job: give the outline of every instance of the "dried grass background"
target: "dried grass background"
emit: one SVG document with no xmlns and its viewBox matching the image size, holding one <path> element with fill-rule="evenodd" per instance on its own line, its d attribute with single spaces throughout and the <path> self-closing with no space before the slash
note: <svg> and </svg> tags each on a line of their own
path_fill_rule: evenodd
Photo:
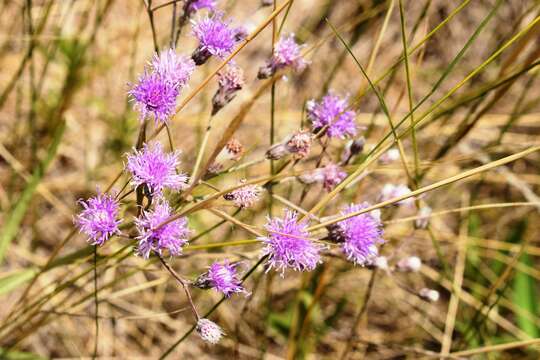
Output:
<svg viewBox="0 0 540 360">
<path fill-rule="evenodd" d="M 413 228 L 414 209 L 383 208 L 386 244 L 381 252 L 393 263 L 406 256 L 417 255 L 425 262 L 419 274 L 391 274 L 353 266 L 338 256 L 331 256 L 313 273 L 289 273 L 283 278 L 258 268 L 244 285 L 253 293 L 250 297 L 235 296 L 221 304 L 211 316 L 228 334 L 222 343 L 211 348 L 192 334 L 173 350 L 171 359 L 318 359 L 335 358 L 358 359 L 446 358 L 534 359 L 539 357 L 540 309 L 538 305 L 540 240 L 540 153 L 540 89 L 537 77 L 540 48 L 539 2 L 534 0 L 490 1 L 402 0 L 409 46 L 418 44 L 436 25 L 447 22 L 409 58 L 414 104 L 427 95 L 466 43 L 472 41 L 461 59 L 414 115 L 428 114 L 417 130 L 420 188 L 531 148 L 530 153 L 506 164 L 429 191 L 420 197 L 435 211 L 427 230 Z M 155 51 L 146 4 L 143 0 L 3 0 L 0 7 L 0 252 L 2 259 L 0 278 L 0 346 L 6 359 L 91 358 L 95 348 L 95 295 L 99 302 L 98 359 L 158 359 L 192 327 L 192 321 L 183 292 L 158 263 L 131 256 L 125 239 L 115 239 L 99 252 L 97 295 L 94 282 L 94 258 L 82 235 L 73 236 L 72 216 L 80 210 L 76 201 L 108 186 L 123 167 L 124 155 L 135 144 L 139 123 L 125 93 Z M 276 141 L 302 126 L 304 101 L 322 96 L 329 88 L 357 99 L 358 123 L 366 127 L 366 154 L 390 132 L 387 117 L 354 60 L 329 26 L 334 25 L 373 81 L 390 70 L 403 53 L 398 0 L 294 0 L 283 25 L 308 45 L 309 69 L 275 84 Z M 270 144 L 271 98 L 269 89 L 253 105 L 235 135 L 250 150 L 240 163 L 254 161 L 255 165 L 212 181 L 220 190 L 235 185 L 240 178 L 255 178 L 269 173 L 269 162 L 259 162 Z M 170 126 L 173 144 L 182 151 L 182 170 L 192 169 L 217 85 L 213 79 L 176 115 Z M 236 56 L 236 62 L 246 71 L 247 87 L 215 119 L 208 149 L 213 149 L 230 120 L 246 105 L 258 88 L 257 70 L 271 52 L 272 22 Z M 322 210 L 325 216 L 337 214 L 340 204 L 356 200 L 377 203 L 382 184 L 408 181 L 401 162 L 372 163 L 360 181 L 345 189 Z M 253 264 L 259 256 L 259 246 L 246 246 L 186 249 L 185 255 L 171 262 L 187 278 L 197 277 L 213 260 L 227 258 Z M 395 123 L 409 112 L 405 69 L 402 62 L 393 74 L 377 83 Z M 228 15 L 252 30 L 268 19 L 273 7 L 261 8 L 258 0 L 219 0 Z M 253 235 L 227 221 L 196 240 L 197 245 L 248 239 Z M 164 48 L 169 40 L 172 4 L 153 12 L 158 45 Z M 235 215 L 240 222 L 261 228 L 271 199 L 268 195 L 258 206 Z M 274 192 L 294 204 L 300 203 L 303 186 L 293 180 L 274 185 Z M 203 209 L 188 217 L 196 235 L 223 220 Z M 42 178 L 38 174 L 60 124 L 66 124 L 56 153 Z M 215 59 L 195 72 L 184 98 L 221 64 Z M 194 290 L 195 302 L 204 313 L 221 299 L 212 291 Z M 414 295 L 422 286 L 436 289 L 442 294 L 439 302 L 429 303 Z M 301 206 L 308 211 L 326 194 L 312 186 Z M 185 27 L 177 51 L 188 55 L 197 46 Z M 414 169 L 414 152 L 409 134 L 402 138 L 409 168 Z M 332 141 L 327 153 L 338 159 L 344 142 Z M 491 10 L 495 13 L 476 38 L 470 38 Z M 508 42 L 503 52 L 485 67 L 480 65 Z M 478 73 L 454 92 L 456 85 L 477 69 Z M 273 199 L 273 212 L 278 213 L 284 204 Z M 231 215 L 235 212 L 221 202 L 217 207 Z M 315 155 L 300 168 L 314 168 Z M 363 164 L 358 162 L 346 168 L 350 174 Z M 152 8 L 169 1 L 153 0 Z M 50 266 L 51 256 L 63 260 Z M 12 229 L 13 216 L 22 220 Z M 444 342 L 450 351 L 440 356 Z M 451 91 L 449 99 L 432 108 Z M 277 27 L 284 18 L 284 12 L 277 17 Z M 158 139 L 168 142 L 165 130 Z"/>
</svg>

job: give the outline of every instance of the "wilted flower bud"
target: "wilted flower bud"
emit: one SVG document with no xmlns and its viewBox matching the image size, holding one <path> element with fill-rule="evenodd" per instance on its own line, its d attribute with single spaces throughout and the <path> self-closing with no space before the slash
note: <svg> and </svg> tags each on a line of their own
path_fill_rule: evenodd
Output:
<svg viewBox="0 0 540 360">
<path fill-rule="evenodd" d="M 261 2 L 261 6 L 266 7 L 266 6 L 270 6 L 274 4 L 274 0 L 262 0 Z"/>
<path fill-rule="evenodd" d="M 325 190 L 330 191 L 348 175 L 337 165 L 333 164 L 329 164 L 322 168 L 318 168 L 308 173 L 298 176 L 298 180 L 302 183 L 305 184 L 322 183 Z"/>
<path fill-rule="evenodd" d="M 224 334 L 222 329 L 215 323 L 205 318 L 202 318 L 197 321 L 196 330 L 197 332 L 205 342 L 212 344 L 217 344 L 221 338 Z"/>
<path fill-rule="evenodd" d="M 418 295 L 424 300 L 431 302 L 436 302 L 439 300 L 440 296 L 439 292 L 433 289 L 426 288 L 422 288 L 419 292 Z"/>
<path fill-rule="evenodd" d="M 250 184 L 241 187 L 228 193 L 223 196 L 225 200 L 232 201 L 235 205 L 240 208 L 247 208 L 251 207 L 254 203 L 258 201 L 262 190 L 261 186 Z M 246 183 L 245 178 L 240 181 L 241 184 Z"/>
<path fill-rule="evenodd" d="M 289 136 L 283 141 L 279 143 L 275 144 L 267 150 L 266 154 L 266 158 L 272 160 L 276 160 L 280 159 L 289 154 L 292 154 L 295 159 L 300 159 L 304 158 L 309 154 L 311 147 L 312 140 L 312 136 L 309 132 L 304 130 L 299 131 Z"/>
<path fill-rule="evenodd" d="M 357 139 L 347 141 L 349 142 L 345 145 L 343 152 L 341 156 L 341 160 L 342 164 L 346 164 L 347 163 L 355 156 L 361 153 L 363 150 L 365 143 L 365 139 L 363 136 Z"/>
<path fill-rule="evenodd" d="M 221 151 L 216 158 L 213 164 L 209 167 L 208 171 L 215 174 L 223 170 L 227 163 L 238 161 L 244 153 L 244 148 L 242 144 L 235 138 L 231 138 L 224 148 Z"/>
<path fill-rule="evenodd" d="M 388 259 L 384 256 L 377 256 L 368 263 L 368 267 L 372 268 L 376 268 L 381 270 L 385 270 L 385 271 L 389 269 L 388 263 Z"/>
<path fill-rule="evenodd" d="M 407 186 L 402 184 L 398 185 L 390 184 L 385 184 L 381 192 L 380 197 L 380 201 L 385 201 L 411 193 L 411 190 Z M 395 204 L 400 205 L 404 205 L 411 206 L 414 202 L 414 197 L 410 197 L 399 201 Z"/>
<path fill-rule="evenodd" d="M 388 164 L 395 161 L 399 160 L 400 156 L 399 150 L 395 148 L 391 148 L 379 158 L 380 163 L 384 164 Z"/>
<path fill-rule="evenodd" d="M 402 272 L 417 272 L 421 269 L 422 262 L 420 258 L 416 256 L 412 256 L 400 260 L 397 264 L 397 269 Z"/>
<path fill-rule="evenodd" d="M 241 90 L 244 84 L 244 75 L 242 69 L 233 63 L 229 63 L 224 70 L 220 71 L 218 75 L 219 88 L 212 100 L 213 107 L 212 110 L 212 115 L 214 115 L 227 104 L 233 100 L 239 90 Z"/>
<path fill-rule="evenodd" d="M 424 229 L 428 226 L 432 210 L 429 206 L 424 206 L 422 207 L 421 207 L 418 213 L 419 218 L 415 220 L 415 227 L 418 229 Z"/>
</svg>

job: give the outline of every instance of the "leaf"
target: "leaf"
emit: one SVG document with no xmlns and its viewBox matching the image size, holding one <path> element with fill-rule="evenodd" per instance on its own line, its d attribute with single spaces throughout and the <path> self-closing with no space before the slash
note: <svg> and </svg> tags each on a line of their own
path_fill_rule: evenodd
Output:
<svg viewBox="0 0 540 360">
<path fill-rule="evenodd" d="M 36 269 L 27 269 L 25 270 L 19 271 L 8 275 L 0 279 L 0 295 L 7 293 L 17 288 L 28 281 L 37 274 L 38 270 Z"/>
<path fill-rule="evenodd" d="M 538 318 L 538 308 L 536 299 L 538 298 L 535 280 L 530 275 L 520 271 L 517 271 L 513 279 L 513 303 Z M 524 316 L 520 313 L 516 313 L 517 321 L 518 326 L 525 332 L 533 338 L 538 338 L 540 334 L 539 328 L 528 317 Z M 525 253 L 521 256 L 520 261 L 524 265 L 532 267 L 533 264 L 529 255 Z"/>
</svg>

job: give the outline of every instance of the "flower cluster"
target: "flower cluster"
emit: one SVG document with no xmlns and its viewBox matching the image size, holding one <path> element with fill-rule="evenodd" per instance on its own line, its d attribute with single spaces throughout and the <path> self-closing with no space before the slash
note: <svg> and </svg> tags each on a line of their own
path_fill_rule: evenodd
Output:
<svg viewBox="0 0 540 360">
<path fill-rule="evenodd" d="M 135 103 L 134 107 L 139 113 L 139 118 L 143 121 L 149 116 L 153 116 L 156 123 L 166 123 L 176 111 L 176 102 L 182 88 L 186 86 L 193 72 L 195 65 L 193 61 L 187 57 L 182 56 L 178 56 L 174 50 L 170 49 L 159 54 L 155 54 L 149 66 L 139 78 L 137 83 L 132 86 L 128 93 L 131 98 Z"/>
<path fill-rule="evenodd" d="M 322 262 L 320 253 L 326 246 L 314 242 L 309 237 L 308 227 L 306 222 L 298 222 L 298 217 L 297 213 L 287 209 L 283 218 L 269 218 L 265 228 L 269 235 L 259 238 L 265 245 L 262 252 L 263 256 L 268 256 L 268 269 L 275 269 L 283 274 L 285 269 L 289 268 L 298 271 L 312 271 L 318 264 Z"/>
<path fill-rule="evenodd" d="M 355 122 L 356 114 L 353 110 L 349 110 L 348 97 L 342 98 L 332 92 L 330 92 L 322 98 L 320 102 L 313 100 L 308 101 L 306 106 L 308 117 L 311 122 L 314 134 L 323 131 L 331 138 L 343 138 L 355 136 L 357 132 L 357 127 Z"/>
<path fill-rule="evenodd" d="M 79 228 L 79 230 L 87 235 L 92 245 L 102 246 L 112 235 L 121 233 L 118 227 L 122 220 L 118 219 L 119 205 L 112 195 L 98 193 L 96 196 L 89 199 L 87 201 L 79 200 L 79 202 L 82 206 L 83 210 L 75 219 L 75 223 Z"/>
<path fill-rule="evenodd" d="M 125 168 L 132 176 L 132 185 L 137 186 L 147 186 L 150 192 L 154 195 L 161 194 L 164 189 L 182 190 L 185 186 L 188 178 L 185 174 L 177 174 L 177 168 L 180 162 L 179 160 L 180 152 L 164 153 L 161 143 L 154 143 L 150 145 L 145 144 L 141 150 L 135 150 L 130 154 L 127 155 L 127 163 Z"/>
<path fill-rule="evenodd" d="M 223 20 L 223 13 L 217 12 L 212 15 L 205 17 L 193 23 L 193 33 L 199 42 L 199 46 L 193 53 L 192 58 L 196 65 L 202 65 L 212 56 L 223 58 L 231 52 L 238 41 L 237 36 L 238 31 L 230 26 L 230 23 Z"/>
</svg>

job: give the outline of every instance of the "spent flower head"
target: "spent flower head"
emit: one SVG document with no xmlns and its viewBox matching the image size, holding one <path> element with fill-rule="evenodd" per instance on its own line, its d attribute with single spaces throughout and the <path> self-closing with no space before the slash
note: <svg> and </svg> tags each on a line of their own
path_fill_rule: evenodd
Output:
<svg viewBox="0 0 540 360">
<path fill-rule="evenodd" d="M 177 168 L 180 163 L 179 157 L 181 152 L 177 151 L 168 153 L 164 152 L 162 146 L 158 141 L 150 145 L 146 144 L 139 150 L 134 149 L 133 152 L 127 155 L 127 163 L 125 169 L 131 173 L 132 179 L 131 183 L 136 186 L 146 185 L 153 195 L 159 194 L 165 189 L 181 190 L 186 187 L 187 177 L 185 174 L 177 173 Z"/>
<path fill-rule="evenodd" d="M 341 221 L 329 228 L 329 235 L 331 239 L 341 244 L 342 251 L 344 252 L 348 260 L 359 265 L 366 265 L 376 258 L 378 254 L 378 245 L 384 242 L 382 238 L 383 232 L 379 209 L 374 211 L 357 215 Z M 341 211 L 341 215 L 347 215 L 369 207 L 369 203 L 365 202 L 360 204 L 352 204 L 346 207 Z"/>
<path fill-rule="evenodd" d="M 263 190 L 261 186 L 254 184 L 249 184 L 243 186 L 228 193 L 223 196 L 225 200 L 232 201 L 234 205 L 240 208 L 248 208 L 254 205 L 258 201 Z M 239 182 L 242 184 L 246 183 L 246 179 L 243 179 Z"/>
<path fill-rule="evenodd" d="M 395 184 L 386 183 L 381 191 L 380 198 L 381 201 L 387 201 L 392 199 L 410 194 L 412 192 L 406 185 L 402 184 L 394 185 Z M 414 197 L 410 197 L 399 201 L 394 204 L 401 205 L 412 206 L 415 200 Z"/>
<path fill-rule="evenodd" d="M 332 138 L 343 138 L 355 136 L 357 132 L 357 127 L 355 122 L 356 114 L 353 110 L 349 110 L 348 97 L 340 97 L 331 91 L 322 98 L 320 102 L 313 100 L 308 101 L 306 105 L 308 118 L 312 124 L 314 134 L 322 129 L 326 129 L 326 134 Z"/>
<path fill-rule="evenodd" d="M 112 194 L 102 194 L 98 192 L 97 195 L 86 200 L 78 200 L 83 209 L 75 218 L 74 221 L 80 232 L 85 233 L 88 237 L 88 241 L 93 245 L 102 246 L 112 235 L 121 233 L 118 227 L 122 220 L 118 219 L 119 205 Z"/>
<path fill-rule="evenodd" d="M 152 251 L 156 252 L 157 254 L 162 255 L 167 251 L 171 255 L 175 256 L 182 254 L 182 248 L 187 242 L 191 232 L 188 226 L 186 217 L 181 217 L 165 224 L 163 223 L 169 220 L 173 214 L 170 205 L 163 199 L 159 199 L 155 205 L 153 210 L 143 210 L 141 216 L 134 221 L 138 232 L 137 241 L 138 239 L 137 254 L 147 259 Z"/>
<path fill-rule="evenodd" d="M 258 238 L 266 245 L 263 249 L 263 255 L 268 257 L 268 270 L 272 268 L 280 272 L 282 276 L 286 268 L 288 268 L 298 271 L 312 271 L 321 261 L 320 251 L 326 248 L 325 246 L 314 242 L 309 238 L 308 226 L 306 222 L 299 222 L 298 217 L 296 212 L 286 209 L 285 214 L 283 218 L 269 218 L 265 227 L 268 233 L 267 236 Z"/>
<path fill-rule="evenodd" d="M 231 61 L 223 70 L 218 73 L 218 81 L 219 87 L 212 100 L 213 107 L 212 111 L 212 115 L 214 115 L 227 104 L 233 100 L 239 90 L 241 90 L 244 85 L 244 74 L 242 69 Z"/>
<path fill-rule="evenodd" d="M 198 320 L 196 327 L 197 332 L 204 341 L 214 345 L 218 343 L 221 339 L 224 334 L 223 330 L 215 323 L 205 318 L 202 318 Z"/>
<path fill-rule="evenodd" d="M 145 72 L 139 78 L 138 82 L 130 89 L 128 93 L 132 101 L 134 101 L 134 109 L 139 112 L 140 121 L 144 121 L 149 115 L 153 117 L 156 124 L 160 123 L 167 123 L 171 116 L 175 114 L 177 96 L 179 95 L 179 87 L 158 74 L 151 72 Z"/>
</svg>

